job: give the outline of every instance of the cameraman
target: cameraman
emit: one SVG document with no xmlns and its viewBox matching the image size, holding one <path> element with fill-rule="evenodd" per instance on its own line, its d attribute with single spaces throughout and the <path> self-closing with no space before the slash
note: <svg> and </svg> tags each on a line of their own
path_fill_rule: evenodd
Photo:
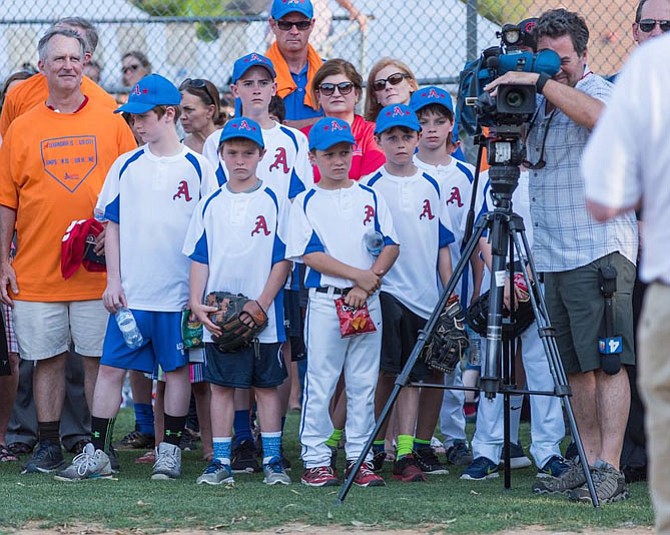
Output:
<svg viewBox="0 0 670 535">
<path fill-rule="evenodd" d="M 635 276 L 635 263 L 637 252 L 637 228 L 634 215 L 627 214 L 600 224 L 587 213 L 580 163 L 583 150 L 611 92 L 611 84 L 588 69 L 586 61 L 589 32 L 584 19 L 576 13 L 561 9 L 546 11 L 538 20 L 534 30 L 539 50 L 552 49 L 561 58 L 561 68 L 553 78 L 532 72 L 508 72 L 485 87 L 486 91 L 494 91 L 501 84 L 533 84 L 538 91 L 537 108 L 528 128 L 526 166 L 530 171 L 530 196 L 532 221 L 535 239 L 533 252 L 538 271 L 544 273 L 546 300 L 562 360 L 572 391 L 572 405 L 599 498 L 602 504 L 628 498 L 624 476 L 618 469 L 630 402 L 630 391 L 625 368 L 603 370 L 598 346 L 599 338 L 605 335 L 605 301 L 600 290 L 599 276 L 602 269 L 613 265 L 617 273 L 614 332 L 622 338 L 622 352 L 612 357 L 624 364 L 634 364 L 631 293 Z M 591 501 L 582 467 L 576 463 L 559 478 L 546 478 L 534 484 L 534 491 L 540 493 L 568 493 L 572 501 Z"/>
</svg>

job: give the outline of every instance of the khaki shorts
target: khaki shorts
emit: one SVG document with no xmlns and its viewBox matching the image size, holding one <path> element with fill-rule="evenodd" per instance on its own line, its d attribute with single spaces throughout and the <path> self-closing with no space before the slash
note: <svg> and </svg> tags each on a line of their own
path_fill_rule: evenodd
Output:
<svg viewBox="0 0 670 535">
<path fill-rule="evenodd" d="M 102 300 L 63 302 L 36 302 L 15 300 L 13 312 L 14 326 L 21 358 L 34 361 L 47 359 L 68 351 L 73 342 L 75 352 L 86 357 L 100 357 L 109 313 L 103 306 Z"/>
<path fill-rule="evenodd" d="M 623 349 L 620 356 L 622 364 L 635 365 L 632 296 L 636 270 L 635 266 L 620 253 L 615 252 L 579 268 L 569 271 L 544 274 L 546 303 L 552 325 L 556 330 L 556 340 L 565 371 L 568 374 L 595 370 L 601 367 L 601 358 L 598 348 L 598 339 L 605 336 L 604 300 L 599 283 L 599 268 L 609 264 L 614 265 L 617 271 L 617 290 L 613 297 L 614 319 L 614 334 L 623 338 Z"/>
</svg>

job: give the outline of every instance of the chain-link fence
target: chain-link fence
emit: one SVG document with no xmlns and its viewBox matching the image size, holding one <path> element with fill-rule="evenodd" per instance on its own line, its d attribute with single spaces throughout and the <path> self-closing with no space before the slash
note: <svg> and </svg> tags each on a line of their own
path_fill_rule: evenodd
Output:
<svg viewBox="0 0 670 535">
<path fill-rule="evenodd" d="M 0 78 L 5 79 L 26 64 L 37 65 L 36 43 L 48 26 L 58 18 L 76 16 L 87 18 L 95 24 L 100 34 L 100 42 L 93 59 L 101 66 L 100 84 L 111 92 L 118 92 L 122 89 L 121 58 L 128 51 L 139 50 L 147 56 L 154 70 L 178 83 L 186 77 L 209 78 L 222 89 L 226 86 L 235 58 L 253 51 L 265 51 L 271 38 L 267 22 L 270 0 L 91 0 L 84 2 L 73 0 L 3 0 L 0 9 Z M 368 16 L 367 27 L 364 31 L 342 6 L 351 4 L 344 0 L 313 0 L 318 26 L 310 39 L 324 57 L 343 57 L 355 64 L 365 78 L 371 65 L 382 56 L 398 57 L 410 65 L 422 83 L 453 84 L 468 57 L 477 56 L 482 49 L 498 42 L 495 35 L 501 23 L 515 22 L 559 5 L 545 0 L 351 0 L 354 8 Z M 589 65 L 594 72 L 608 75 L 617 71 L 633 45 L 631 29 L 636 2 L 620 0 L 561 0 L 560 5 L 581 13 L 590 26 Z"/>
</svg>

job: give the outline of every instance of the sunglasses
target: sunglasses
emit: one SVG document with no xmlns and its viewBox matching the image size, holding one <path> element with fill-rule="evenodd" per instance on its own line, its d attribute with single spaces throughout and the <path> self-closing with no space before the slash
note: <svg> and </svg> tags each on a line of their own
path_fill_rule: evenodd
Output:
<svg viewBox="0 0 670 535">
<path fill-rule="evenodd" d="M 407 74 L 399 73 L 395 73 L 384 79 L 379 79 L 375 80 L 372 84 L 373 90 L 377 91 L 381 91 L 385 89 L 387 82 L 391 85 L 398 85 L 402 80 L 411 78 L 411 76 Z"/>
<path fill-rule="evenodd" d="M 332 83 L 323 83 L 318 86 L 318 91 L 325 96 L 332 96 L 336 88 L 341 95 L 347 95 L 351 93 L 355 86 L 352 82 L 341 82 L 336 84 Z"/>
<path fill-rule="evenodd" d="M 201 79 L 196 79 L 186 78 L 179 87 L 179 90 L 182 91 L 189 87 L 192 88 L 204 91 L 212 104 L 216 105 L 216 100 L 210 91 L 208 86 L 205 80 Z"/>
<path fill-rule="evenodd" d="M 136 71 L 140 68 L 140 65 L 138 64 L 133 64 L 124 67 L 123 66 L 121 70 L 123 74 L 127 73 L 129 71 L 135 72 Z"/>
<path fill-rule="evenodd" d="M 666 32 L 670 31 L 670 20 L 643 19 L 638 22 L 639 29 L 645 33 L 653 31 L 657 24 L 662 32 Z"/>
<path fill-rule="evenodd" d="M 312 24 L 312 20 L 293 21 L 278 20 L 276 23 L 278 28 L 283 31 L 290 31 L 294 25 L 299 31 L 305 31 L 309 29 Z"/>
</svg>

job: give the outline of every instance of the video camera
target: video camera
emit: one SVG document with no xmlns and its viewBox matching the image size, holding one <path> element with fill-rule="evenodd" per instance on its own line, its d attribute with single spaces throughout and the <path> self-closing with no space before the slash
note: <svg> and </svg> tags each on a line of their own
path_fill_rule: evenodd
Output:
<svg viewBox="0 0 670 535">
<path fill-rule="evenodd" d="M 501 41 L 500 45 L 485 49 L 477 60 L 469 62 L 460 74 L 457 109 L 459 128 L 471 135 L 475 134 L 481 126 L 491 127 L 507 125 L 519 126 L 530 119 L 535 110 L 536 89 L 533 85 L 511 84 L 498 85 L 496 98 L 483 91 L 483 87 L 505 73 L 511 71 L 545 73 L 553 77 L 560 69 L 560 57 L 553 51 L 547 49 L 536 53 L 524 49 L 532 49 L 536 46 L 532 31 L 534 20 L 528 20 L 516 25 L 506 24 L 496 35 Z"/>
</svg>

